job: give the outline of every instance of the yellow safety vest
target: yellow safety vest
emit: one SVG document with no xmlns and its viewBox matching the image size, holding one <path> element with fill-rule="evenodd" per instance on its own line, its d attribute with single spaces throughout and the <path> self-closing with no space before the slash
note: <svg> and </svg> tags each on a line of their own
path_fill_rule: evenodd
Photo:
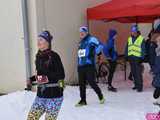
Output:
<svg viewBox="0 0 160 120">
<path fill-rule="evenodd" d="M 143 42 L 144 38 L 140 35 L 135 41 L 133 44 L 132 37 L 129 37 L 128 40 L 128 56 L 142 57 L 140 56 L 142 56 L 142 50 L 141 46 Z"/>
</svg>

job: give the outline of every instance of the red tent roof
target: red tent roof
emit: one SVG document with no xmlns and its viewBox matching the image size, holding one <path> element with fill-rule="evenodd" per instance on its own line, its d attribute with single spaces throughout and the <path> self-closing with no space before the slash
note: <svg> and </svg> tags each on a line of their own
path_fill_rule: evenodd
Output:
<svg viewBox="0 0 160 120">
<path fill-rule="evenodd" d="M 87 11 L 87 18 L 90 20 L 108 20 L 108 21 L 112 20 L 116 20 L 122 22 L 129 22 L 127 23 L 136 22 L 152 22 L 156 19 L 160 17 L 160 0 L 113 0 L 109 2 L 107 2 L 105 3 L 92 8 L 88 8 Z"/>
</svg>

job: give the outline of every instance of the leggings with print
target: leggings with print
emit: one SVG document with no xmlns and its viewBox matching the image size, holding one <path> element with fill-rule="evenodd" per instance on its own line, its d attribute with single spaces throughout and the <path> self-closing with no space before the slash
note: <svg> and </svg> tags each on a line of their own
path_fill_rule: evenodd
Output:
<svg viewBox="0 0 160 120">
<path fill-rule="evenodd" d="M 45 120 L 56 120 L 61 107 L 61 105 L 63 101 L 63 97 L 59 98 L 42 98 L 36 97 L 35 101 L 34 102 L 28 115 L 28 116 L 27 120 L 39 120 L 41 116 L 45 113 L 46 113 L 45 118 Z"/>
</svg>

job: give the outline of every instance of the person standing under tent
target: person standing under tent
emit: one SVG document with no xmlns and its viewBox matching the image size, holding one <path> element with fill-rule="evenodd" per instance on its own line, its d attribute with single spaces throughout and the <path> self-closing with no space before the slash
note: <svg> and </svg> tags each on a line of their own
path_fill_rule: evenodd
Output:
<svg viewBox="0 0 160 120">
<path fill-rule="evenodd" d="M 128 78 L 130 81 L 134 81 L 134 79 L 132 73 L 130 71 Z M 142 34 L 140 33 L 142 32 L 138 31 L 138 36 Z M 144 70 L 144 66 L 141 64 L 142 68 L 142 71 Z M 145 41 L 145 48 L 146 50 L 146 46 L 147 46 Z M 145 57 L 146 59 L 146 54 Z M 144 72 L 142 72 L 142 73 L 143 73 Z"/>
<path fill-rule="evenodd" d="M 133 25 L 131 29 L 131 35 L 128 39 L 128 40 L 125 53 L 126 58 L 129 60 L 131 68 L 131 72 L 133 76 L 134 81 L 134 85 L 133 90 L 137 90 L 137 92 L 142 92 L 143 90 L 143 82 L 142 71 L 143 73 L 142 68 L 142 62 L 144 61 L 145 51 L 145 41 L 143 37 L 143 36 L 138 33 L 139 30 L 137 25 Z"/>
<path fill-rule="evenodd" d="M 113 29 L 112 28 L 109 32 L 109 37 L 107 43 L 104 45 L 103 52 L 106 58 L 108 59 L 110 67 L 109 68 L 108 84 L 108 90 L 113 92 L 117 92 L 117 89 L 113 87 L 112 83 L 114 74 L 116 69 L 118 56 L 118 52 L 117 54 L 115 43 L 116 45 L 115 40 L 116 42 L 117 31 Z"/>
<path fill-rule="evenodd" d="M 37 81 L 38 85 L 37 95 L 29 113 L 28 116 L 27 120 L 39 120 L 41 116 L 45 113 L 46 113 L 45 118 L 45 120 L 57 120 L 57 117 L 60 110 L 63 99 L 64 77 L 65 78 L 64 68 L 61 61 L 60 56 L 55 52 L 51 50 L 51 46 L 52 36 L 49 31 L 43 31 L 38 37 L 38 52 L 36 55 L 36 62 L 35 60 L 37 75 L 35 76 Z"/>
<path fill-rule="evenodd" d="M 157 45 L 156 50 L 155 48 L 156 55 L 152 54 L 155 55 L 152 57 L 156 58 L 153 60 L 155 60 L 153 66 L 154 64 L 153 69 L 153 80 L 152 84 L 155 88 L 153 95 L 153 96 L 156 101 L 154 103 L 155 105 L 159 105 L 160 107 L 160 33 L 153 33 L 152 40 L 153 43 Z"/>
<path fill-rule="evenodd" d="M 87 105 L 86 96 L 86 82 L 90 83 L 89 84 L 94 90 L 98 96 L 99 100 L 100 100 L 100 104 L 104 104 L 105 100 L 103 95 L 100 89 L 96 83 L 96 67 L 95 63 L 96 63 L 95 59 L 96 55 L 100 56 L 103 48 L 104 47 L 100 45 L 100 43 L 97 38 L 90 35 L 87 27 L 83 26 L 84 27 L 80 27 L 80 38 L 81 40 L 79 44 L 78 53 L 78 74 L 80 90 L 80 96 L 81 100 L 76 104 L 76 107 L 78 107 L 82 106 Z"/>
</svg>

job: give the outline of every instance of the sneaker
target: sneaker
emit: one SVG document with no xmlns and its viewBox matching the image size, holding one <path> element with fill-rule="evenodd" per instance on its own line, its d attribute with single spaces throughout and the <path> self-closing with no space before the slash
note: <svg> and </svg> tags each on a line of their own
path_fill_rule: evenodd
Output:
<svg viewBox="0 0 160 120">
<path fill-rule="evenodd" d="M 153 104 L 160 107 L 160 99 L 158 98 L 159 99 L 154 99 Z"/>
<path fill-rule="evenodd" d="M 105 103 L 105 99 L 104 96 L 101 100 L 100 98 L 100 104 L 104 104 Z"/>
<path fill-rule="evenodd" d="M 160 108 L 160 103 L 158 102 L 156 102 L 152 103 L 156 106 L 159 106 Z"/>
<path fill-rule="evenodd" d="M 130 81 L 133 81 L 133 78 L 131 74 L 128 78 Z"/>
<path fill-rule="evenodd" d="M 87 102 L 85 101 L 80 100 L 75 106 L 78 107 L 86 106 L 87 104 Z"/>
<path fill-rule="evenodd" d="M 108 91 L 115 92 L 117 92 L 117 88 L 115 88 L 112 86 L 108 86 Z"/>
<path fill-rule="evenodd" d="M 141 89 L 137 89 L 137 93 L 138 91 L 139 93 L 144 91 Z"/>
</svg>

